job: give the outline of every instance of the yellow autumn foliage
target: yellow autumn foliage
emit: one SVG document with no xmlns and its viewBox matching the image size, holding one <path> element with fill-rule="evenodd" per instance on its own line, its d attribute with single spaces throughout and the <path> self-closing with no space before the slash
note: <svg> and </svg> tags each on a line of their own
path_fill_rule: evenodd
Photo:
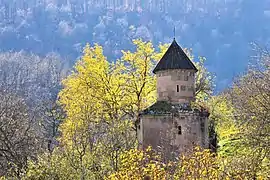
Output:
<svg viewBox="0 0 270 180">
<path fill-rule="evenodd" d="M 167 165 L 162 163 L 160 157 L 154 153 L 150 147 L 145 151 L 134 149 L 125 152 L 121 155 L 120 166 L 119 170 L 108 177 L 107 180 L 127 180 L 125 179 L 136 180 L 146 179 L 161 180 L 166 179 L 167 174 L 165 169 Z"/>
<path fill-rule="evenodd" d="M 247 180 L 254 177 L 261 180 L 269 177 L 265 174 L 252 174 L 253 171 L 248 167 L 245 166 L 246 161 L 239 159 L 237 161 L 238 165 L 235 165 L 233 161 L 228 161 L 222 157 L 219 157 L 218 154 L 213 153 L 209 150 L 205 150 L 198 147 L 194 148 L 194 150 L 183 154 L 179 157 L 178 161 L 163 163 L 161 157 L 149 147 L 148 149 L 144 151 L 135 149 L 130 150 L 125 152 L 121 154 L 120 163 L 119 169 L 104 179 L 109 180 L 123 180 L 127 179 L 134 180 L 142 180 L 146 179 L 153 180 L 173 180 L 177 179 L 182 180 L 192 180 L 196 179 L 201 180 L 218 180 L 222 179 L 229 180 L 233 179 L 236 180 Z"/>
<path fill-rule="evenodd" d="M 114 121 L 125 120 L 128 118 L 136 119 L 140 111 L 154 102 L 156 97 L 155 94 L 155 78 L 152 74 L 152 70 L 158 59 L 164 54 L 165 48 L 161 45 L 160 47 L 161 51 L 156 51 L 151 42 L 144 42 L 140 40 L 133 40 L 134 44 L 136 47 L 136 52 L 122 51 L 123 55 L 120 59 L 115 62 L 109 62 L 103 54 L 103 50 L 102 47 L 96 44 L 92 47 L 88 44 L 84 50 L 84 54 L 81 59 L 77 62 L 71 75 L 62 82 L 64 87 L 59 94 L 61 104 L 66 112 L 67 116 L 64 122 L 61 126 L 62 137 L 61 139 L 62 143 L 70 143 L 76 131 L 79 131 L 92 123 L 110 123 Z"/>
</svg>

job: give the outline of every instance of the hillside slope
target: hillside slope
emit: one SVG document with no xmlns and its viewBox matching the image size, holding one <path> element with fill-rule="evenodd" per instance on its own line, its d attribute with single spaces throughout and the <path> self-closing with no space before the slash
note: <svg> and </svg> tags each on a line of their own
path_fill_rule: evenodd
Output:
<svg viewBox="0 0 270 180">
<path fill-rule="evenodd" d="M 270 19 L 270 2 L 266 0 L 262 0 L 259 2 L 252 0 L 207 0 L 203 1 L 193 0 L 102 0 L 0 0 L 0 48 L 3 52 L 12 50 L 16 51 L 23 50 L 41 55 L 45 55 L 49 52 L 53 51 L 68 59 L 72 62 L 79 56 L 82 49 L 86 42 L 92 43 L 96 42 L 104 46 L 106 54 L 110 60 L 115 60 L 121 53 L 121 49 L 131 49 L 131 39 L 140 38 L 153 41 L 157 46 L 159 42 L 166 43 L 172 42 L 173 34 L 173 27 L 176 26 L 176 38 L 183 47 L 192 48 L 195 55 L 201 55 L 206 57 L 209 70 L 215 73 L 217 77 L 217 90 L 224 89 L 231 81 L 233 76 L 243 72 L 247 64 L 250 53 L 250 43 L 255 41 L 265 45 L 269 42 L 270 32 L 270 28 L 266 25 Z"/>
</svg>

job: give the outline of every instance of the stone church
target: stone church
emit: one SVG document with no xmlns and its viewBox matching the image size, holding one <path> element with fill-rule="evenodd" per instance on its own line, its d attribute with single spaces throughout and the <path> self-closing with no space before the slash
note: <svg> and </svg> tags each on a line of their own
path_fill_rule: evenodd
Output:
<svg viewBox="0 0 270 180">
<path fill-rule="evenodd" d="M 208 131 L 208 118 L 209 114 L 206 110 L 193 108 L 192 109 L 191 104 L 195 99 L 195 77 L 197 69 L 183 50 L 177 43 L 175 38 L 172 43 L 153 71 L 157 78 L 157 102 L 148 108 L 141 112 L 139 121 L 137 125 L 137 132 L 139 147 L 144 149 L 151 145 L 153 149 L 167 150 L 168 153 L 176 151 L 180 153 L 190 150 L 195 146 L 200 146 L 204 148 L 209 148 Z"/>
</svg>

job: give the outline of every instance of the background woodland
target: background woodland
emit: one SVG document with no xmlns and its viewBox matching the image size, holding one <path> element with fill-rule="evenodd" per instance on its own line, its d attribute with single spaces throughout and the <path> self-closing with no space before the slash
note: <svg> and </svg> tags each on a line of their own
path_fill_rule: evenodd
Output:
<svg viewBox="0 0 270 180">
<path fill-rule="evenodd" d="M 230 84 L 235 76 L 239 75 L 246 70 L 250 53 L 250 42 L 257 42 L 264 45 L 269 45 L 270 28 L 267 26 L 270 16 L 270 2 L 266 0 L 255 1 L 251 0 L 205 0 L 201 1 L 195 0 L 0 0 L 0 50 L 5 51 L 13 51 L 17 52 L 22 50 L 44 57 L 51 52 L 57 53 L 63 58 L 70 68 L 73 66 L 76 59 L 81 56 L 83 48 L 87 42 L 95 42 L 103 46 L 105 55 L 111 60 L 116 59 L 121 57 L 121 50 L 129 50 L 133 48 L 132 43 L 133 39 L 141 38 L 145 41 L 151 41 L 157 49 L 159 43 L 171 43 L 173 36 L 174 25 L 176 28 L 176 38 L 180 44 L 184 47 L 192 48 L 196 56 L 203 55 L 209 60 L 205 64 L 209 71 L 215 73 L 217 78 L 215 91 L 220 92 Z"/>
</svg>

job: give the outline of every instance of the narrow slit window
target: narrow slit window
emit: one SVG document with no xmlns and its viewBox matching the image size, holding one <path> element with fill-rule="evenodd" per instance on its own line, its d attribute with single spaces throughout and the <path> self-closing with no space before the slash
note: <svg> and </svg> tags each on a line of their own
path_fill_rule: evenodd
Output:
<svg viewBox="0 0 270 180">
<path fill-rule="evenodd" d="M 177 85 L 176 90 L 177 88 L 177 92 L 179 92 L 179 85 Z"/>
<path fill-rule="evenodd" d="M 182 134 L 182 130 L 181 126 L 178 126 L 178 135 L 181 135 Z"/>
</svg>

